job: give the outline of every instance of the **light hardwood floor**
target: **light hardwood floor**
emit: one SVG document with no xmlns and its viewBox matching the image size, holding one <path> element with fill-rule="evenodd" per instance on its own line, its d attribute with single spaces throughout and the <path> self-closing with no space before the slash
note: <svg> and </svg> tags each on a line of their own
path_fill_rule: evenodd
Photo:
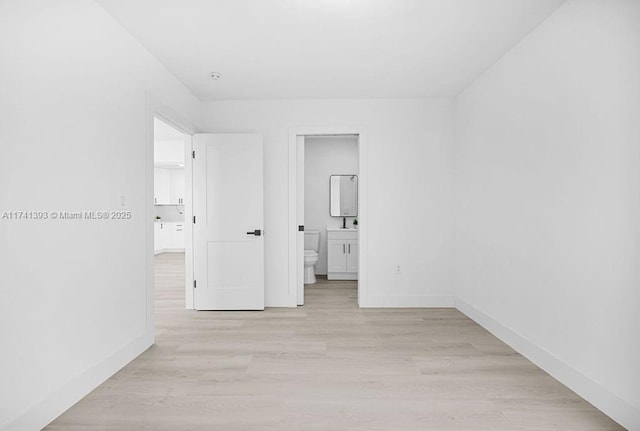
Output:
<svg viewBox="0 0 640 431">
<path fill-rule="evenodd" d="M 243 430 L 359 430 L 619 430 L 624 429 L 455 309 L 358 309 L 355 282 L 320 282 L 306 289 L 306 306 L 295 309 L 271 308 L 263 312 L 199 312 L 183 310 L 183 254 L 165 253 L 156 257 L 156 296 L 157 336 L 155 345 L 49 425 L 46 430 Z"/>
</svg>

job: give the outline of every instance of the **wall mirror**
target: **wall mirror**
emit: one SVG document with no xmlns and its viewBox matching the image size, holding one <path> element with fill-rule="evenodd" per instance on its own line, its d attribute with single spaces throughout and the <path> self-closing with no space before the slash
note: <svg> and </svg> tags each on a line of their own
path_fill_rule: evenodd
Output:
<svg viewBox="0 0 640 431">
<path fill-rule="evenodd" d="M 358 202 L 357 203 L 358 193 L 358 175 L 330 175 L 330 215 L 336 217 L 352 217 L 357 216 Z"/>
</svg>

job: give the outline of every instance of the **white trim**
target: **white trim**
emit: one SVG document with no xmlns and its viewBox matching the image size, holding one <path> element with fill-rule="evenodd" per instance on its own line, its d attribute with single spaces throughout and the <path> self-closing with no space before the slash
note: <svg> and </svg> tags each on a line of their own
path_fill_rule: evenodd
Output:
<svg viewBox="0 0 640 431">
<path fill-rule="evenodd" d="M 164 248 L 166 249 L 161 249 L 154 252 L 155 255 L 167 252 L 172 253 L 185 253 L 186 255 L 186 248 Z"/>
<path fill-rule="evenodd" d="M 81 373 L 61 387 L 48 395 L 43 400 L 32 406 L 10 422 L 0 425 L 0 429 L 7 431 L 39 430 L 43 428 L 97 387 L 112 376 L 115 370 L 119 370 L 145 351 L 153 344 L 153 337 L 147 333 L 127 345 L 108 358 Z"/>
<path fill-rule="evenodd" d="M 356 272 L 333 272 L 325 274 L 327 276 L 327 280 L 331 281 L 332 280 L 358 280 L 358 273 Z"/>
<path fill-rule="evenodd" d="M 451 295 L 370 295 L 367 303 L 360 307 L 373 308 L 455 308 L 455 297 Z"/>
<path fill-rule="evenodd" d="M 368 267 L 368 195 L 367 136 L 366 128 L 362 127 L 336 126 L 297 126 L 289 128 L 289 184 L 288 199 L 289 203 L 288 232 L 289 245 L 288 250 L 288 306 L 297 307 L 296 239 L 297 235 L 297 198 L 296 194 L 297 188 L 297 136 L 348 135 L 358 135 L 359 169 L 358 216 L 360 236 L 359 243 L 358 305 L 363 306 L 369 306 L 367 301 Z"/>
<path fill-rule="evenodd" d="M 298 185 L 304 184 L 305 172 L 305 143 L 306 137 L 302 135 L 296 135 L 296 183 L 297 187 L 296 196 L 296 220 L 295 225 L 304 225 L 305 196 L 304 187 L 298 187 Z M 300 248 L 304 248 L 305 241 L 304 232 L 302 234 L 298 231 L 296 234 L 296 266 L 297 278 L 296 282 L 297 290 L 297 305 L 300 306 L 304 305 L 305 287 L 304 281 L 305 277 L 304 258 L 304 254 L 299 252 Z"/>
<path fill-rule="evenodd" d="M 185 156 L 184 160 L 185 186 L 184 225 L 183 224 L 185 239 L 184 247 L 185 257 L 185 309 L 195 309 L 194 300 L 194 289 L 193 285 L 194 275 L 193 242 L 193 161 L 192 155 L 193 147 L 193 136 L 188 134 L 185 138 Z"/>
<path fill-rule="evenodd" d="M 155 283 L 155 264 L 154 253 L 149 253 L 154 250 L 154 229 L 155 217 L 154 194 L 154 120 L 157 110 L 160 105 L 150 94 L 146 93 L 145 132 L 145 185 L 144 204 L 145 210 L 146 254 L 145 282 L 146 296 L 146 327 L 145 332 L 151 339 L 151 343 L 154 343 L 155 339 L 154 301 Z"/>
<path fill-rule="evenodd" d="M 456 308 L 539 367 L 626 428 L 630 430 L 640 430 L 640 410 L 614 394 L 604 387 L 578 371 L 552 353 L 544 349 L 525 337 L 492 318 L 475 307 L 456 297 Z"/>
</svg>

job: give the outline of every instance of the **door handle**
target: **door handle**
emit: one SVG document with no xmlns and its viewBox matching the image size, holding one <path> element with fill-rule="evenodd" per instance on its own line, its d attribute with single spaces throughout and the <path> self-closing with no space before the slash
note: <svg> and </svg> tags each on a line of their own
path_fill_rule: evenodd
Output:
<svg viewBox="0 0 640 431">
<path fill-rule="evenodd" d="M 343 244 L 343 254 L 347 253 L 346 252 L 346 246 L 347 245 Z"/>
<path fill-rule="evenodd" d="M 348 253 L 350 254 L 351 253 L 350 248 L 351 244 L 348 244 Z"/>
<path fill-rule="evenodd" d="M 247 232 L 247 235 L 250 235 L 261 236 L 262 233 L 261 230 L 257 229 L 252 232 Z"/>
</svg>

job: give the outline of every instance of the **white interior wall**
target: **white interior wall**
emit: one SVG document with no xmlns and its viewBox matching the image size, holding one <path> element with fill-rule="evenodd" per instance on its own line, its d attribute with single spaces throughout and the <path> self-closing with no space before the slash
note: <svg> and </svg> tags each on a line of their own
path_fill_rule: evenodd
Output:
<svg viewBox="0 0 640 431">
<path fill-rule="evenodd" d="M 329 179 L 330 175 L 351 174 L 358 175 L 358 138 L 354 136 L 330 136 L 326 137 L 305 137 L 304 190 L 304 216 L 305 230 L 316 230 L 320 232 L 319 258 L 315 268 L 316 274 L 327 275 L 327 225 L 336 226 L 342 224 L 342 217 L 330 217 L 329 186 Z M 351 228 L 354 217 L 347 217 L 348 224 Z"/>
<path fill-rule="evenodd" d="M 632 430 L 640 428 L 637 328 L 639 229 L 639 171 L 638 2 L 570 1 L 459 97 L 457 119 L 457 260 L 452 272 L 452 100 L 234 101 L 205 103 L 205 129 L 214 132 L 256 131 L 265 137 L 266 300 L 269 306 L 287 304 L 287 129 L 297 125 L 359 125 L 369 130 L 371 305 L 442 305 L 452 302 L 451 275 L 456 273 L 456 293 L 464 310 L 527 349 L 539 347 L 538 359 L 576 373 L 571 382 L 594 387 L 578 391 Z M 37 429 L 147 346 L 153 338 L 146 324 L 145 275 L 145 105 L 149 96 L 174 109 L 184 122 L 198 123 L 198 102 L 96 4 L 87 0 L 54 2 L 28 0 L 0 5 L 0 143 L 0 199 L 2 211 L 118 209 L 123 194 L 135 220 L 120 223 L 0 221 L 0 260 L 3 284 L 0 294 L 0 339 L 9 347 L 0 358 L 0 428 Z"/>
<path fill-rule="evenodd" d="M 144 181 L 153 177 L 151 148 L 145 148 L 146 130 L 153 121 L 146 116 L 150 99 L 172 108 L 180 122 L 193 124 L 199 122 L 199 102 L 99 6 L 89 0 L 68 0 L 61 2 L 30 0 L 0 3 L 0 176 L 0 211 L 91 211 L 132 210 L 132 221 L 25 220 L 15 221 L 0 219 L 0 272 L 3 278 L 0 293 L 0 339 L 3 345 L 0 365 L 0 428 L 20 430 L 39 429 L 152 343 L 153 333 L 147 322 L 146 266 L 153 235 L 148 221 L 154 217 Z M 121 196 L 125 196 L 125 206 L 121 206 Z"/>
<path fill-rule="evenodd" d="M 259 101 L 219 101 L 203 103 L 203 129 L 209 132 L 253 132 L 262 134 L 264 139 L 265 211 L 265 292 L 266 306 L 285 306 L 289 305 L 288 286 L 288 226 L 288 204 L 288 133 L 290 127 L 309 126 L 350 126 L 365 127 L 367 131 L 367 149 L 369 204 L 369 263 L 368 306 L 403 306 L 452 305 L 451 267 L 453 226 L 452 203 L 452 170 L 453 104 L 451 99 L 399 100 L 281 100 Z M 401 265 L 401 274 L 396 274 L 396 266 Z"/>
<path fill-rule="evenodd" d="M 515 345 L 528 356 L 629 429 L 640 429 L 640 313 L 640 175 L 640 3 L 636 1 L 573 0 L 569 1 L 458 97 L 457 108 L 456 189 L 456 294 L 460 308 Z"/>
</svg>

